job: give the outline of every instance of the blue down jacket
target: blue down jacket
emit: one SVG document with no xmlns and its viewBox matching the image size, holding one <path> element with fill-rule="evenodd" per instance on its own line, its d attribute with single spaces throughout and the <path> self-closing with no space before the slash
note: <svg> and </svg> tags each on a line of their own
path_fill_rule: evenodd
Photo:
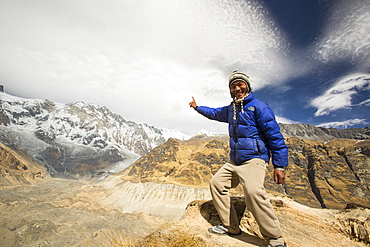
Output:
<svg viewBox="0 0 370 247">
<path fill-rule="evenodd" d="M 241 107 L 237 105 L 236 116 L 236 120 L 233 119 L 234 115 L 234 111 L 233 104 L 218 108 L 213 108 L 202 106 L 197 106 L 196 111 L 210 119 L 229 123 L 230 149 L 230 158 L 235 164 L 239 165 L 248 160 L 255 158 L 259 158 L 269 163 L 270 153 L 272 157 L 272 162 L 274 166 L 284 167 L 288 165 L 288 150 L 278 124 L 275 119 L 275 115 L 269 106 L 265 103 L 255 98 L 252 92 L 251 94 L 244 99 L 243 104 L 244 114 L 240 109 Z"/>
</svg>

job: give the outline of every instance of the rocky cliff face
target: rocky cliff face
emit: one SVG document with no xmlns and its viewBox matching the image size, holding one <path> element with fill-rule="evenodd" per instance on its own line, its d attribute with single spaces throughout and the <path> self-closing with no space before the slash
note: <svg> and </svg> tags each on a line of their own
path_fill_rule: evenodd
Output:
<svg viewBox="0 0 370 247">
<path fill-rule="evenodd" d="M 286 172 L 287 179 L 285 185 L 276 185 L 272 179 L 272 166 L 270 166 L 266 179 L 266 188 L 271 191 L 291 196 L 294 200 L 308 206 L 315 207 L 342 209 L 351 203 L 370 207 L 370 163 L 370 141 L 344 140 L 334 140 L 330 142 L 312 141 L 295 138 L 287 138 L 286 142 L 289 147 L 289 167 Z M 208 182 L 213 175 L 228 159 L 228 143 L 225 137 L 211 140 L 206 138 L 197 137 L 186 141 L 180 141 L 172 139 L 154 149 L 148 154 L 142 157 L 120 174 L 123 180 L 135 182 L 146 182 L 167 183 L 200 188 L 208 188 Z M 235 193 L 241 193 L 240 188 L 236 188 Z"/>
<path fill-rule="evenodd" d="M 272 170 L 271 168 L 266 181 L 266 188 L 292 196 L 296 201 L 309 206 L 327 208 L 345 208 L 347 204 L 358 204 L 370 207 L 370 167 L 370 157 L 369 153 L 370 141 L 362 141 L 346 139 L 338 139 L 328 142 L 312 141 L 295 138 L 288 138 L 287 143 L 289 150 L 289 167 L 286 173 L 287 178 L 285 185 L 277 185 L 272 182 Z"/>
<path fill-rule="evenodd" d="M 34 184 L 40 182 L 49 177 L 49 175 L 43 165 L 35 160 L 25 152 L 16 147 L 11 148 L 7 146 L 0 142 L 0 190 L 9 188 L 14 186 L 21 185 L 27 185 Z"/>
<path fill-rule="evenodd" d="M 188 203 L 195 200 L 200 200 L 211 199 L 210 191 L 206 188 L 198 188 L 173 184 L 168 184 L 152 182 L 139 183 L 135 183 L 123 180 L 118 176 L 113 175 L 102 182 L 105 188 L 111 190 L 111 194 L 102 200 L 103 203 L 119 208 L 122 213 L 129 213 L 140 212 L 162 217 L 168 219 L 180 219 L 184 212 Z"/>
</svg>

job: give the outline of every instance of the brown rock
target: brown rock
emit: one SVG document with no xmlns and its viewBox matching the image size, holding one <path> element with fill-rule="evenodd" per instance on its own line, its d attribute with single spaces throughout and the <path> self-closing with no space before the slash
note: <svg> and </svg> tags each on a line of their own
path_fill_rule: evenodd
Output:
<svg viewBox="0 0 370 247">
<path fill-rule="evenodd" d="M 17 185 L 28 185 L 37 183 L 42 181 L 49 176 L 45 167 L 39 162 L 38 162 L 25 152 L 21 150 L 16 147 L 11 148 L 0 142 L 0 190 L 8 188 Z"/>
</svg>

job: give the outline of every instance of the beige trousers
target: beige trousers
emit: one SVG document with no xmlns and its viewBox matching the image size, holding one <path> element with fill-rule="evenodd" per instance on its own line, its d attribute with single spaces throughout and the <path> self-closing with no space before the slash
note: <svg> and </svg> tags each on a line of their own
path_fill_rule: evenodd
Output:
<svg viewBox="0 0 370 247">
<path fill-rule="evenodd" d="M 243 186 L 247 208 L 250 210 L 259 226 L 261 234 L 268 238 L 280 238 L 282 234 L 281 233 L 280 224 L 274 212 L 264 187 L 264 181 L 267 168 L 267 163 L 260 159 L 252 159 L 240 165 L 236 165 L 231 163 L 227 163 L 220 168 L 210 181 L 210 187 L 212 196 L 215 206 L 224 225 L 228 228 L 230 233 L 235 233 L 239 232 L 239 222 L 237 218 L 236 212 L 231 202 L 229 193 L 229 189 L 236 187 L 239 183 Z"/>
</svg>

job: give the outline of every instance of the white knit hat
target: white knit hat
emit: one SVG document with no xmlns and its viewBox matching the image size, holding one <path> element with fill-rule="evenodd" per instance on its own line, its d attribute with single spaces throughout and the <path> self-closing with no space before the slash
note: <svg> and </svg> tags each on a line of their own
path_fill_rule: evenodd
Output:
<svg viewBox="0 0 370 247">
<path fill-rule="evenodd" d="M 249 76 L 244 73 L 241 72 L 237 70 L 235 71 L 233 71 L 229 78 L 229 87 L 236 81 L 241 81 L 245 82 L 248 87 L 248 89 L 247 93 L 249 93 L 251 92 L 251 88 L 249 78 Z"/>
</svg>

